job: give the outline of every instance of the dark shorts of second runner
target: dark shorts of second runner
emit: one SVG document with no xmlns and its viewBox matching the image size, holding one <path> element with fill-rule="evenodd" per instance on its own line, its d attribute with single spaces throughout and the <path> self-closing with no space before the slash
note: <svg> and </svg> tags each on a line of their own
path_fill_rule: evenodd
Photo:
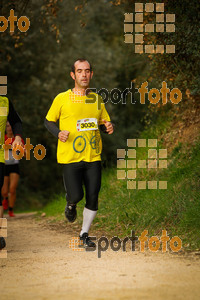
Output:
<svg viewBox="0 0 200 300">
<path fill-rule="evenodd" d="M 7 165 L 5 164 L 4 176 L 9 176 L 11 172 L 12 173 L 18 173 L 16 174 L 20 175 L 19 166 L 19 164 L 15 164 Z"/>
<path fill-rule="evenodd" d="M 64 184 L 66 192 L 66 199 L 68 203 L 72 204 L 76 204 L 82 199 L 84 195 L 83 188 L 83 184 L 85 185 L 86 197 L 86 202 L 85 207 L 89 209 L 94 211 L 98 210 L 98 195 L 100 190 L 101 184 L 101 161 L 90 162 L 80 161 L 81 162 L 67 164 L 63 164 L 63 174 Z"/>
</svg>

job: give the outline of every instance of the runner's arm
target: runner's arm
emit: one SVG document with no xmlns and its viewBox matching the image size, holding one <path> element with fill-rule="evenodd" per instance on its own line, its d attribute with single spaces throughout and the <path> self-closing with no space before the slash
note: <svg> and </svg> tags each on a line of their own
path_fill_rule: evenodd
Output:
<svg viewBox="0 0 200 300">
<path fill-rule="evenodd" d="M 20 136 L 21 138 L 22 134 L 22 122 L 19 116 L 15 110 L 11 101 L 9 99 L 9 113 L 7 118 L 12 128 L 12 130 L 14 134 L 14 136 Z"/>
<path fill-rule="evenodd" d="M 48 131 L 57 138 L 58 138 L 58 135 L 60 131 L 55 122 L 51 121 L 49 121 L 45 118 L 44 124 Z"/>
<path fill-rule="evenodd" d="M 101 130 L 103 133 L 107 133 L 107 130 L 105 125 L 103 124 L 99 126 Z"/>
</svg>

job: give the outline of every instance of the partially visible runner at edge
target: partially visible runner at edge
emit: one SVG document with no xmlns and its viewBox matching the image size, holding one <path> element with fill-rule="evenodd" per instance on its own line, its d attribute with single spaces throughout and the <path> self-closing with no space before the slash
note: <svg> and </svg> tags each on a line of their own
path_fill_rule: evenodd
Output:
<svg viewBox="0 0 200 300">
<path fill-rule="evenodd" d="M 95 243 L 89 238 L 88 233 L 91 225 L 96 215 L 98 208 L 98 196 L 101 185 L 101 162 L 102 142 L 99 127 L 104 133 L 113 134 L 113 126 L 102 99 L 98 94 L 94 93 L 89 90 L 89 85 L 93 75 L 92 66 L 86 59 L 79 59 L 75 61 L 70 74 L 75 83 L 75 87 L 57 95 L 52 104 L 47 114 L 45 121 L 45 125 L 50 132 L 58 139 L 57 156 L 57 162 L 63 165 L 63 173 L 64 185 L 66 192 L 66 198 L 67 204 L 65 210 L 65 215 L 69 222 L 74 222 L 77 216 L 76 205 L 84 197 L 83 188 L 83 184 L 85 185 L 86 197 L 86 203 L 83 212 L 83 219 L 82 228 L 80 234 L 80 239 L 85 247 L 95 247 Z M 88 99 L 96 99 L 96 101 L 84 102 Z M 59 120 L 59 129 L 56 125 L 57 120 Z M 97 103 L 101 103 L 100 110 Z"/>
<path fill-rule="evenodd" d="M 12 149 L 8 149 L 8 157 L 5 157 L 4 174 L 4 181 L 3 186 L 1 191 L 3 199 L 2 203 L 3 205 L 4 211 L 8 209 L 8 213 L 10 217 L 15 217 L 13 210 L 15 204 L 16 198 L 16 192 L 20 176 L 20 172 L 19 165 L 20 161 L 19 159 L 15 159 L 12 154 Z M 6 126 L 6 130 L 5 141 L 6 144 L 13 145 L 15 138 L 10 124 L 7 120 Z M 22 138 L 23 147 L 24 146 L 24 142 Z"/>
<path fill-rule="evenodd" d="M 0 96 L 0 191 L 2 187 L 4 179 L 4 161 L 5 163 L 4 154 L 4 150 L 3 148 L 5 136 L 5 130 L 7 119 L 11 125 L 15 138 L 13 143 L 12 145 L 14 149 L 17 145 L 23 146 L 22 141 L 21 134 L 22 136 L 22 122 L 20 118 L 14 108 L 12 103 L 7 99 L 9 98 L 5 97 Z M 0 195 L 0 222 L 3 217 L 3 210 L 1 194 Z M 6 246 L 6 245 L 4 237 L 0 237 L 0 250 Z"/>
</svg>

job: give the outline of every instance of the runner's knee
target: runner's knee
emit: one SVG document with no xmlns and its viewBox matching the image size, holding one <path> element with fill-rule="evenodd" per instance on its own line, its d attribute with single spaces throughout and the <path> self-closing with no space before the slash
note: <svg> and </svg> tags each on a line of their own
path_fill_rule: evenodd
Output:
<svg viewBox="0 0 200 300">
<path fill-rule="evenodd" d="M 3 198 L 7 197 L 8 195 L 8 191 L 3 189 L 2 189 L 1 193 Z"/>
<path fill-rule="evenodd" d="M 85 207 L 90 210 L 95 211 L 99 210 L 98 209 L 98 203 L 88 203 L 90 204 L 86 203 Z"/>
<path fill-rule="evenodd" d="M 66 199 L 68 203 L 72 204 L 76 204 L 80 201 L 82 200 L 83 196 L 84 196 L 83 191 L 79 190 L 81 191 L 74 191 L 72 195 L 66 194 Z"/>
<path fill-rule="evenodd" d="M 16 187 L 10 187 L 10 191 L 9 189 L 10 194 L 15 195 L 16 193 Z"/>
</svg>

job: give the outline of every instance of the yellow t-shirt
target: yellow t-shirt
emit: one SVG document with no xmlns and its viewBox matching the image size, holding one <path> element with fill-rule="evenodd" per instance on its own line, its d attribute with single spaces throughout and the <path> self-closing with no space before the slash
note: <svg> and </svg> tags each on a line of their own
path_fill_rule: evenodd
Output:
<svg viewBox="0 0 200 300">
<path fill-rule="evenodd" d="M 73 93 L 70 88 L 68 91 L 58 94 L 54 100 L 47 114 L 46 120 L 56 122 L 59 118 L 59 130 L 66 130 L 70 132 L 69 136 L 66 142 L 64 143 L 58 140 L 57 155 L 57 159 L 58 163 L 65 164 L 82 161 L 91 162 L 101 160 L 102 142 L 99 129 L 95 130 L 87 130 L 95 127 L 95 120 L 98 127 L 103 124 L 102 119 L 110 122 L 110 118 L 107 112 L 101 97 L 97 94 L 93 93 L 88 94 L 95 96 L 97 100 L 93 103 L 86 103 L 85 101 L 89 96 L 80 96 Z"/>
<path fill-rule="evenodd" d="M 7 118 L 9 111 L 9 101 L 7 97 L 4 97 L 0 96 L 0 162 L 3 163 L 5 162 L 4 155 L 4 151 L 3 146 L 5 138 L 5 130 Z"/>
</svg>

